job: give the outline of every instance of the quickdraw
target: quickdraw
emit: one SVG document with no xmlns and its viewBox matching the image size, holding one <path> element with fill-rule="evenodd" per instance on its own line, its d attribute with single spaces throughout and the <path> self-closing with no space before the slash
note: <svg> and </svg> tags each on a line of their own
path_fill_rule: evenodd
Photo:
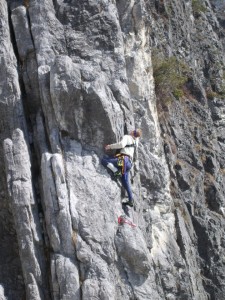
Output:
<svg viewBox="0 0 225 300">
<path fill-rule="evenodd" d="M 116 154 L 118 155 L 114 155 L 118 158 L 117 164 L 119 168 L 120 167 L 123 175 L 125 172 L 125 165 L 124 160 L 125 156 L 121 154 Z"/>
</svg>

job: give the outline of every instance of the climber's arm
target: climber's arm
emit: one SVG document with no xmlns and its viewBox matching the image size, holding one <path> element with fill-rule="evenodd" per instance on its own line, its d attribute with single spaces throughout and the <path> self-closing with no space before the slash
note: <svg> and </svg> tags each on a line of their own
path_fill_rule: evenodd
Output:
<svg viewBox="0 0 225 300">
<path fill-rule="evenodd" d="M 108 145 L 107 144 L 105 148 L 106 150 L 113 149 L 120 149 L 124 148 L 127 144 L 127 135 L 125 135 L 120 142 Z"/>
</svg>

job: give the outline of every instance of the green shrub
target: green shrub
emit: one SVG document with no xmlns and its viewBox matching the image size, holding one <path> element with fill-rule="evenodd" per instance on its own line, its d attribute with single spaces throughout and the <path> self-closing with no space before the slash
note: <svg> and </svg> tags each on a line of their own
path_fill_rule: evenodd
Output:
<svg viewBox="0 0 225 300">
<path fill-rule="evenodd" d="M 173 99 L 171 99 L 174 95 L 178 99 L 184 95 L 183 88 L 184 84 L 187 82 L 188 78 L 189 69 L 187 65 L 183 62 L 179 61 L 174 57 L 166 58 L 160 58 L 156 55 L 153 55 L 152 62 L 153 60 L 153 74 L 155 82 L 155 86 L 157 97 L 165 103 L 163 104 L 167 104 Z"/>
<path fill-rule="evenodd" d="M 192 0 L 192 5 L 193 13 L 199 15 L 202 11 L 203 13 L 206 12 L 206 8 L 205 5 L 204 5 L 202 0 Z"/>
<path fill-rule="evenodd" d="M 177 99 L 179 99 L 184 96 L 184 91 L 181 89 L 178 88 L 174 90 L 173 93 L 174 97 Z"/>
<path fill-rule="evenodd" d="M 219 96 L 218 93 L 217 93 L 213 91 L 210 90 L 206 92 L 206 95 L 209 100 L 213 100 L 215 98 Z"/>
<path fill-rule="evenodd" d="M 215 98 L 225 98 L 225 87 L 222 87 L 220 91 L 216 92 L 218 91 L 213 91 L 210 89 L 209 88 L 206 92 L 206 95 L 209 100 L 213 100 Z"/>
</svg>

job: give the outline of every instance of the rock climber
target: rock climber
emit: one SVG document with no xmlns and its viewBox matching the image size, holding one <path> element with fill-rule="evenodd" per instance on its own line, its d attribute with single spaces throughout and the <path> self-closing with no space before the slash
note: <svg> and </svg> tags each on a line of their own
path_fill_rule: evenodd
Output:
<svg viewBox="0 0 225 300">
<path fill-rule="evenodd" d="M 102 165 L 110 169 L 113 173 L 115 177 L 120 177 L 122 182 L 123 186 L 127 192 L 128 196 L 128 201 L 122 203 L 131 207 L 133 207 L 134 202 L 129 177 L 129 172 L 131 168 L 135 149 L 138 145 L 138 141 L 142 134 L 141 129 L 134 129 L 130 134 L 124 135 L 121 141 L 117 143 L 106 145 L 105 148 L 106 151 L 113 149 L 120 149 L 118 154 L 114 156 L 107 156 L 102 159 Z"/>
</svg>

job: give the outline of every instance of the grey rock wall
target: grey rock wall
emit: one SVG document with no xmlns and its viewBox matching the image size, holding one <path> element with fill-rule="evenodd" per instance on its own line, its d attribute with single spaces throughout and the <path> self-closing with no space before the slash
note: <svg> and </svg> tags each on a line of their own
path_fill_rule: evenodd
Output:
<svg viewBox="0 0 225 300">
<path fill-rule="evenodd" d="M 225 293 L 224 280 L 225 247 L 224 232 L 225 202 L 224 159 L 223 154 L 224 146 L 224 32 L 220 1 L 163 0 L 131 1 L 116 0 L 93 1 L 31 0 L 19 1 L 2 0 L 0 4 L 0 163 L 2 171 L 0 178 L 0 242 L 0 299 L 54 299 L 58 300 L 101 299 L 129 300 L 133 299 L 183 299 L 223 299 Z M 134 193 L 135 207 L 124 212 L 121 202 L 126 196 L 119 181 L 115 182 L 101 164 L 105 144 L 116 142 L 136 126 L 142 128 L 143 134 L 131 175 L 132 188 Z M 153 63 L 155 59 L 155 53 L 161 57 L 174 57 L 189 66 L 189 78 L 184 95 L 178 101 L 174 98 L 166 105 L 155 91 Z M 138 226 L 132 227 L 128 224 L 118 225 L 118 217 L 125 213 Z"/>
</svg>

